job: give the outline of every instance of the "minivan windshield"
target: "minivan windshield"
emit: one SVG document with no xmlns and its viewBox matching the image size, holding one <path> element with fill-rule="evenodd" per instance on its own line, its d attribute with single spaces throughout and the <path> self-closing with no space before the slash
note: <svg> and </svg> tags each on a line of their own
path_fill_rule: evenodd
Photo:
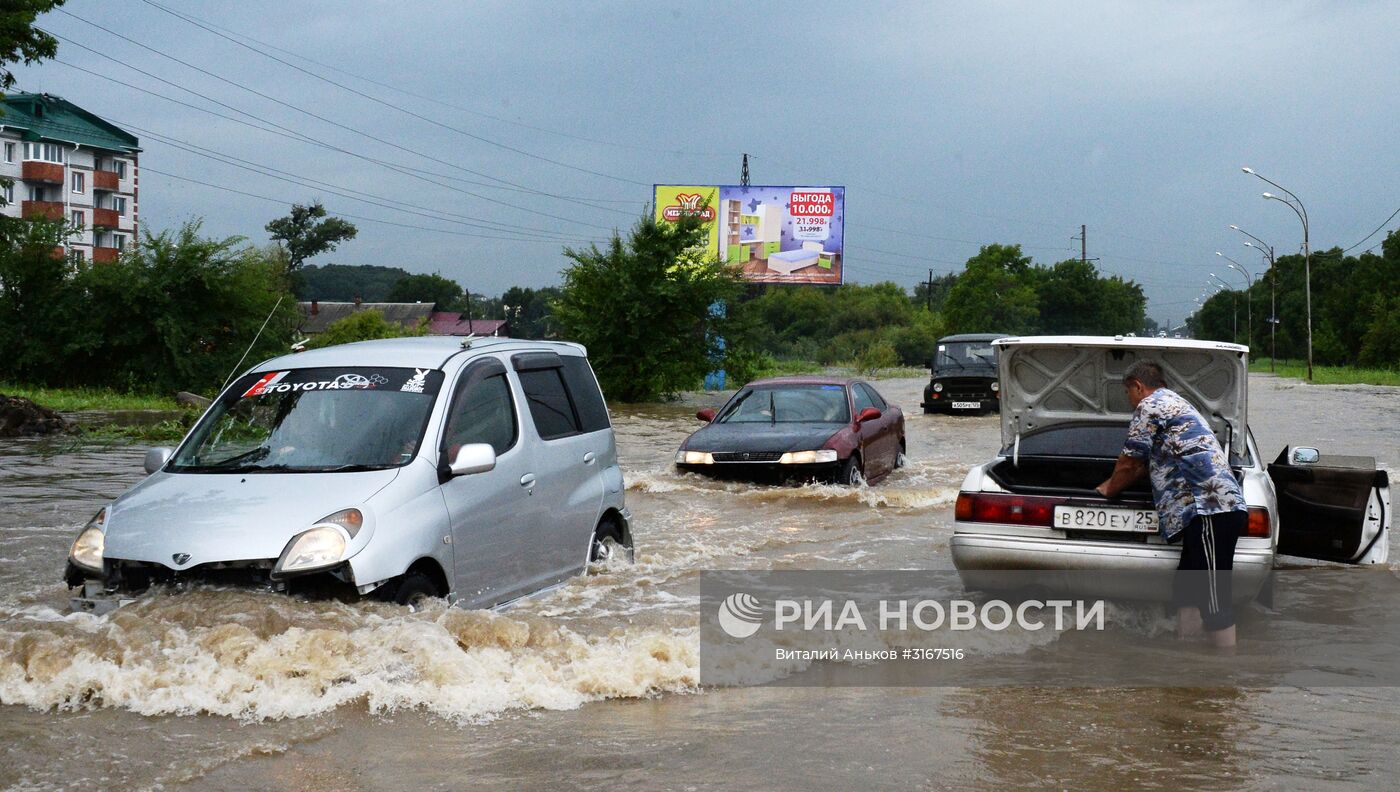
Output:
<svg viewBox="0 0 1400 792">
<path fill-rule="evenodd" d="M 718 423 L 845 423 L 851 419 L 844 386 L 838 385 L 814 385 L 802 387 L 751 388 L 741 391 L 717 419 Z"/>
<path fill-rule="evenodd" d="M 188 441 L 179 449 L 167 469 L 173 472 L 198 473 L 332 472 L 382 469 L 405 465 L 416 455 L 428 418 L 444 377 L 440 370 L 400 368 L 339 367 L 298 369 L 249 374 L 239 380 L 201 421 Z"/>
<path fill-rule="evenodd" d="M 995 351 L 990 341 L 981 341 L 977 342 L 957 342 L 939 343 L 934 368 L 954 372 L 959 370 L 995 368 L 996 364 Z"/>
</svg>

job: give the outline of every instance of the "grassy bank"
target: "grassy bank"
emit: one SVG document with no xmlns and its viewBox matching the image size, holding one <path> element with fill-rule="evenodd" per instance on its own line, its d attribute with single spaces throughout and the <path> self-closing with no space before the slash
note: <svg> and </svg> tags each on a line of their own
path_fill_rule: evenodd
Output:
<svg viewBox="0 0 1400 792">
<path fill-rule="evenodd" d="M 45 388 L 0 382 L 0 394 L 28 399 L 43 407 L 62 412 L 135 410 L 174 410 L 181 409 L 173 397 L 144 394 L 120 393 L 109 389 L 91 388 Z"/>
<path fill-rule="evenodd" d="M 1314 384 L 1363 384 L 1400 386 L 1400 370 L 1351 367 L 1347 366 L 1324 366 L 1314 365 Z M 1306 361 L 1280 360 L 1275 363 L 1274 373 L 1279 376 L 1300 379 L 1306 379 Z M 1270 360 L 1266 358 L 1257 358 L 1250 362 L 1250 371 L 1258 373 L 1270 373 Z"/>
<path fill-rule="evenodd" d="M 775 360 L 762 373 L 762 378 L 785 376 L 814 375 L 847 376 L 860 376 L 875 379 L 928 377 L 928 370 L 923 368 L 903 366 L 884 367 L 877 369 L 875 373 L 863 372 L 857 362 L 851 361 L 830 365 L 823 365 L 813 361 L 785 359 Z"/>
</svg>

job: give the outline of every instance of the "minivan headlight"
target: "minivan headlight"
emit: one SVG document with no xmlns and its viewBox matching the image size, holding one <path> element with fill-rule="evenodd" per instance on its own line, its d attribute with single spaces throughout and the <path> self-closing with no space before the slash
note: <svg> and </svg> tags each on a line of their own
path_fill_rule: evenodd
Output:
<svg viewBox="0 0 1400 792">
<path fill-rule="evenodd" d="M 836 450 L 831 449 L 787 452 L 782 455 L 779 460 L 779 464 L 809 464 L 828 463 L 837 461 L 838 455 Z"/>
<path fill-rule="evenodd" d="M 97 513 L 86 525 L 74 542 L 70 550 L 69 560 L 77 567 L 101 574 L 104 570 L 104 557 L 105 537 L 104 530 L 106 515 L 105 507 Z"/>
<path fill-rule="evenodd" d="M 343 560 L 349 540 L 355 537 L 363 524 L 363 514 L 357 509 L 346 509 L 324 517 L 310 528 L 294 537 L 287 545 L 273 570 L 273 575 L 307 572 L 335 565 Z"/>
</svg>

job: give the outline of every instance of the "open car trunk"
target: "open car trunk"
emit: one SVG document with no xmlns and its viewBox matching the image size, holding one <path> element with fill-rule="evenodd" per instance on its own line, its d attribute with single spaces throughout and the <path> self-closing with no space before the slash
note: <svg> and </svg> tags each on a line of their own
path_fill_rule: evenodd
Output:
<svg viewBox="0 0 1400 792">
<path fill-rule="evenodd" d="M 1059 495 L 1092 498 L 1103 498 L 1094 489 L 1110 477 L 1117 458 L 1073 458 L 1050 456 L 1021 456 L 1018 460 L 1005 459 L 990 468 L 988 473 L 1002 488 L 1014 493 L 1032 495 Z M 1151 485 L 1143 478 L 1130 486 L 1117 500 L 1127 503 L 1152 505 Z"/>
</svg>

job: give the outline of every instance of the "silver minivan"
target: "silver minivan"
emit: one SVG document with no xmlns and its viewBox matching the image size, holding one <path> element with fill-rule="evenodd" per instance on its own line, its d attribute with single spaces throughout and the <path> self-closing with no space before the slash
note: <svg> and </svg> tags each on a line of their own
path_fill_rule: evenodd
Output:
<svg viewBox="0 0 1400 792">
<path fill-rule="evenodd" d="M 104 613 L 152 585 L 203 582 L 350 598 L 370 596 L 407 605 L 435 595 L 470 608 L 493 607 L 558 584 L 595 562 L 631 551 L 632 541 L 615 441 L 604 400 L 581 345 L 555 342 L 424 337 L 353 343 L 281 357 L 257 365 L 226 388 L 176 449 L 151 449 L 145 460 L 148 477 L 96 514 L 72 545 L 65 579 L 83 592 L 71 600 L 75 609 Z"/>
</svg>

